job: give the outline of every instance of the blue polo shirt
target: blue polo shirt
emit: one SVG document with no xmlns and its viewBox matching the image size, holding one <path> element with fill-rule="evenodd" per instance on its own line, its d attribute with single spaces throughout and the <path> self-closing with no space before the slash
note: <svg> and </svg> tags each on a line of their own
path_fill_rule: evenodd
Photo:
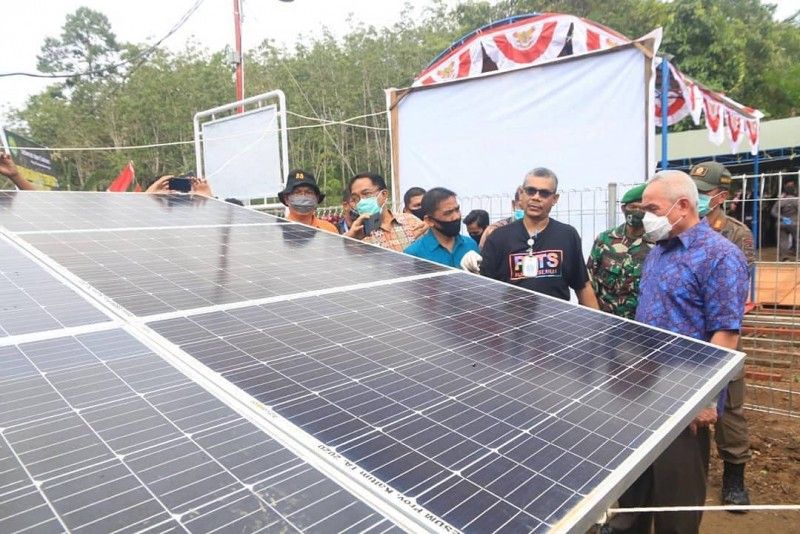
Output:
<svg viewBox="0 0 800 534">
<path fill-rule="evenodd" d="M 452 252 L 449 251 L 439 243 L 434 234 L 431 228 L 426 233 L 403 250 L 407 254 L 449 266 L 459 268 L 461 260 L 465 254 L 469 251 L 479 252 L 478 246 L 472 238 L 460 234 L 456 236 Z"/>
</svg>

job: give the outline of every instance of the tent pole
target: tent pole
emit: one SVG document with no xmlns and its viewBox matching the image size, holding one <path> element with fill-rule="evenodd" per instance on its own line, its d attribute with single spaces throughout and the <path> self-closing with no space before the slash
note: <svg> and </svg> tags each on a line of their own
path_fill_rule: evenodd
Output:
<svg viewBox="0 0 800 534">
<path fill-rule="evenodd" d="M 760 151 L 757 151 L 754 157 L 754 164 L 753 169 L 754 173 L 753 188 L 753 200 L 754 204 L 753 215 L 753 223 L 752 228 L 754 240 L 754 246 L 757 251 L 760 242 L 759 225 L 759 220 L 761 209 L 761 200 L 760 189 L 761 185 L 760 174 Z M 743 194 L 746 198 L 746 191 L 743 191 Z"/>
<path fill-rule="evenodd" d="M 667 58 L 662 56 L 662 61 L 660 66 L 661 70 L 661 118 L 662 122 L 661 131 L 661 170 L 667 169 L 668 165 L 668 118 L 669 114 L 668 105 L 668 98 L 670 78 L 669 65 Z"/>
</svg>

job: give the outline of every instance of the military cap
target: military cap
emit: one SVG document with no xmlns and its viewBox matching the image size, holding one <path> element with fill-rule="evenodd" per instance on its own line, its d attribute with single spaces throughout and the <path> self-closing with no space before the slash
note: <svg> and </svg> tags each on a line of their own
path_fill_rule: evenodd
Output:
<svg viewBox="0 0 800 534">
<path fill-rule="evenodd" d="M 621 200 L 621 204 L 625 204 L 633 202 L 640 202 L 642 199 L 643 193 L 648 183 L 643 183 L 632 188 L 627 191 L 623 196 Z"/>
<path fill-rule="evenodd" d="M 690 171 L 690 175 L 696 185 L 699 192 L 704 193 L 719 188 L 729 191 L 732 181 L 731 174 L 725 166 L 715 161 L 708 161 L 695 165 Z"/>
</svg>

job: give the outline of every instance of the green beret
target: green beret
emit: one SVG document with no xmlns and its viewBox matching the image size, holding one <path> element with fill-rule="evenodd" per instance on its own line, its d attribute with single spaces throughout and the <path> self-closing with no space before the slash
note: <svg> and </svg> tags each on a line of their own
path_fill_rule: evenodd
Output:
<svg viewBox="0 0 800 534">
<path fill-rule="evenodd" d="M 622 204 L 626 204 L 632 202 L 638 202 L 642 200 L 643 193 L 647 185 L 645 182 L 632 188 L 627 191 L 622 198 L 621 201 Z"/>
</svg>

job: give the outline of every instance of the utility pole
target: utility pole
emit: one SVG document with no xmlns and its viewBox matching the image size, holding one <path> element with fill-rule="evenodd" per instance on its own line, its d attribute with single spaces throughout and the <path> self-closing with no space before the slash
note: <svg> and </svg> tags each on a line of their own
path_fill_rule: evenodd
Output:
<svg viewBox="0 0 800 534">
<path fill-rule="evenodd" d="M 235 56 L 234 61 L 236 66 L 235 69 L 236 101 L 241 101 L 244 97 L 244 71 L 242 47 L 241 24 L 241 0 L 233 0 L 234 12 L 235 36 Z M 244 107 L 240 107 L 237 112 L 241 113 L 244 111 Z"/>
</svg>

